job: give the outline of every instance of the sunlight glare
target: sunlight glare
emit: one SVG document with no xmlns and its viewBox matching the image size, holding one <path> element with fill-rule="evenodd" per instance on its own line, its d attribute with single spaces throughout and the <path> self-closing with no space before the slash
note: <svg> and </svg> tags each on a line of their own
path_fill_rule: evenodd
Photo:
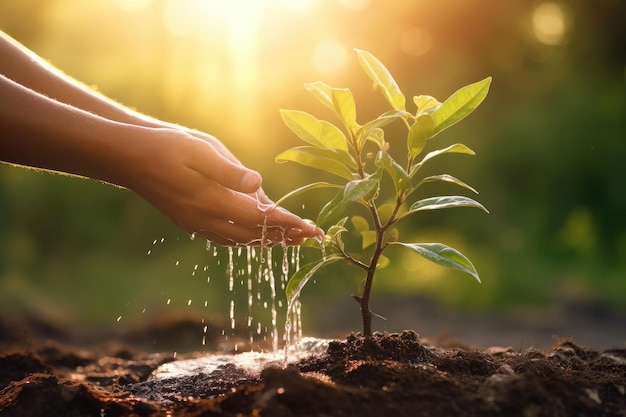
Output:
<svg viewBox="0 0 626 417">
<path fill-rule="evenodd" d="M 196 10 L 195 0 L 164 0 L 162 7 L 162 16 L 163 22 L 168 32 L 176 36 L 183 37 L 191 36 L 194 32 L 194 18 Z"/>
<path fill-rule="evenodd" d="M 340 42 L 332 40 L 329 40 L 318 43 L 315 47 L 312 53 L 312 62 L 317 71 L 326 74 L 330 74 L 335 72 L 345 65 L 348 59 L 348 52 L 345 46 Z"/>
<path fill-rule="evenodd" d="M 368 5 L 369 4 L 369 0 L 337 0 L 338 3 L 345 8 L 357 11 L 365 9 Z"/>
<path fill-rule="evenodd" d="M 532 26 L 533 32 L 537 39 L 543 44 L 553 46 L 562 44 L 569 29 L 569 14 L 567 9 L 561 4 L 553 2 L 546 2 L 537 6 L 533 12 L 532 17 Z"/>
<path fill-rule="evenodd" d="M 152 5 L 153 0 L 115 0 L 119 7 L 128 12 L 138 12 L 146 9 Z"/>
<path fill-rule="evenodd" d="M 257 39 L 261 15 L 268 3 L 243 0 L 162 0 L 162 17 L 165 27 L 172 35 L 182 38 L 192 38 L 184 40 L 186 47 L 195 48 L 195 65 L 188 68 L 187 77 L 193 72 L 198 73 L 196 84 L 208 86 L 218 84 L 222 85 L 224 89 L 223 93 L 235 97 L 246 96 L 247 100 L 235 100 L 232 104 L 237 110 L 237 114 L 254 114 L 253 109 L 256 104 L 258 84 L 258 48 Z"/>
<path fill-rule="evenodd" d="M 289 10 L 296 12 L 305 12 L 311 10 L 315 4 L 315 0 L 281 0 L 282 6 Z"/>
</svg>

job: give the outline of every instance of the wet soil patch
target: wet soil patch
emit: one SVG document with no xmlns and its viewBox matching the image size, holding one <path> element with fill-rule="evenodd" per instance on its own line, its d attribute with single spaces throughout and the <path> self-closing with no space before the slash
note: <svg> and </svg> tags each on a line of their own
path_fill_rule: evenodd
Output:
<svg viewBox="0 0 626 417">
<path fill-rule="evenodd" d="M 543 350 L 531 348 L 521 352 L 508 347 L 494 347 L 483 350 L 429 344 L 411 330 L 396 334 L 376 334 L 371 340 L 352 334 L 344 340 L 331 342 L 326 352 L 285 367 L 269 367 L 254 375 L 235 366 L 225 365 L 213 372 L 166 379 L 150 379 L 151 373 L 164 363 L 197 356 L 207 353 L 189 352 L 175 356 L 171 353 L 147 352 L 118 343 L 79 346 L 46 340 L 24 342 L 13 338 L 9 343 L 0 343 L 0 416 L 109 416 L 306 416 L 552 416 L 626 416 L 626 349 L 612 349 L 601 352 L 578 345 L 571 339 L 558 340 L 551 348 Z"/>
</svg>

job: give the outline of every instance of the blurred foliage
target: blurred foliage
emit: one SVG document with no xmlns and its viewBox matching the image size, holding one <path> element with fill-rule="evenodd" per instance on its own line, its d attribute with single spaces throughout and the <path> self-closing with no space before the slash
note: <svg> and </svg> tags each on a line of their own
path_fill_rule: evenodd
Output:
<svg viewBox="0 0 626 417">
<path fill-rule="evenodd" d="M 119 101 L 153 116 L 210 132 L 223 140 L 245 164 L 263 173 L 266 192 L 274 198 L 311 180 L 314 170 L 274 164 L 274 156 L 298 141 L 282 124 L 277 108 L 298 108 L 314 112 L 320 110 L 301 87 L 304 82 L 320 80 L 355 91 L 357 101 L 371 104 L 358 112 L 373 119 L 385 105 L 349 56 L 352 47 L 370 50 L 384 62 L 407 94 L 421 93 L 445 98 L 457 88 L 490 75 L 494 78 L 489 98 L 464 126 L 444 132 L 450 144 L 461 140 L 477 152 L 477 158 L 452 157 L 429 168 L 436 174 L 445 167 L 480 190 L 480 198 L 492 214 L 488 217 L 474 211 L 426 214 L 407 224 L 406 232 L 425 242 L 430 236 L 454 246 L 472 258 L 483 279 L 482 286 L 461 278 L 454 272 L 421 263 L 417 256 L 398 254 L 375 289 L 380 294 L 413 291 L 434 296 L 451 306 L 478 310 L 564 303 L 591 303 L 626 309 L 626 195 L 624 191 L 626 138 L 624 1 L 617 0 L 540 2 L 527 0 L 411 1 L 380 2 L 373 0 L 298 1 L 170 0 L 23 0 L 0 2 L 0 28 L 71 75 Z M 0 169 L 0 310 L 7 312 L 30 312 L 82 325 L 110 325 L 119 316 L 141 319 L 143 310 L 199 308 L 208 300 L 208 314 L 227 315 L 226 271 L 206 251 L 202 242 L 191 240 L 135 194 L 99 183 L 3 165 Z M 345 299 L 362 278 L 356 276 L 351 284 L 331 276 L 348 272 L 333 267 L 303 294 L 305 315 L 319 307 L 312 300 Z M 315 197 L 287 207 L 305 217 L 313 217 L 318 209 Z M 191 276 L 195 264 L 212 265 L 212 284 Z M 187 299 L 199 298 L 188 308 Z"/>
</svg>

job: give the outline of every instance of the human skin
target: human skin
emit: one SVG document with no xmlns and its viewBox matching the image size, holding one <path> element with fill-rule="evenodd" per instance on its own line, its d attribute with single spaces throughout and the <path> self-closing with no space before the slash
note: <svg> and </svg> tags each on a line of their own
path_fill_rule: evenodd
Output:
<svg viewBox="0 0 626 417">
<path fill-rule="evenodd" d="M 211 135 L 154 119 L 129 109 L 66 76 L 0 30 L 0 161 L 8 163 L 96 179 L 132 190 L 149 202 L 185 231 L 223 245 L 249 245 L 282 243 L 290 245 L 299 244 L 305 238 L 324 234 L 321 230 L 282 208 L 275 206 L 261 188 L 262 178 L 260 174 L 243 166 L 221 142 Z"/>
</svg>

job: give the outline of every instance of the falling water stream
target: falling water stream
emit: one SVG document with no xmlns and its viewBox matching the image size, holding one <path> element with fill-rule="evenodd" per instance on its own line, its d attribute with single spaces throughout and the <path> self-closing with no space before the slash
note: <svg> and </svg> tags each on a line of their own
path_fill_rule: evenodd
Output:
<svg viewBox="0 0 626 417">
<path fill-rule="evenodd" d="M 174 361 L 161 366 L 153 372 L 150 381 L 187 377 L 201 374 L 206 375 L 215 375 L 218 379 L 221 372 L 234 366 L 245 374 L 258 377 L 262 369 L 270 365 L 284 366 L 310 355 L 326 351 L 329 340 L 302 337 L 301 310 L 299 299 L 286 301 L 285 290 L 290 273 L 299 269 L 301 256 L 299 246 L 289 247 L 284 243 L 274 248 L 266 245 L 268 228 L 266 215 L 263 227 L 260 247 L 253 245 L 219 248 L 207 241 L 206 248 L 219 266 L 225 249 L 227 257 L 226 272 L 229 298 L 228 311 L 230 330 L 222 332 L 226 340 L 231 335 L 241 337 L 242 333 L 247 332 L 247 344 L 252 350 L 239 353 L 238 344 L 234 345 L 235 354 L 220 354 L 214 353 L 198 358 Z M 206 344 L 208 326 L 203 318 L 202 346 Z M 254 346 L 271 346 L 271 351 L 254 350 Z M 259 208 L 266 213 L 273 207 L 264 207 L 259 202 Z M 192 276 L 199 272 L 197 263 L 193 268 Z M 284 323 L 284 328 L 280 329 L 279 323 Z M 212 280 L 207 275 L 207 284 Z M 210 268 L 205 265 L 203 272 Z M 197 236 L 192 233 L 191 240 Z M 187 305 L 191 305 L 191 298 Z M 207 307 L 208 301 L 203 305 Z"/>
<path fill-rule="evenodd" d="M 314 354 L 323 353 L 328 346 L 329 340 L 302 337 L 302 331 L 299 300 L 295 300 L 291 311 L 287 315 L 287 302 L 283 298 L 290 271 L 297 270 L 300 266 L 300 247 L 288 247 L 284 245 L 274 249 L 266 247 L 224 248 L 217 248 L 207 243 L 207 248 L 214 256 L 218 256 L 221 250 L 226 250 L 228 260 L 225 267 L 228 283 L 228 293 L 232 296 L 228 303 L 230 329 L 233 333 L 237 330 L 246 329 L 250 346 L 256 341 L 267 341 L 267 345 L 271 345 L 271 351 L 255 350 L 237 353 L 210 353 L 199 358 L 179 360 L 162 365 L 151 374 L 150 381 L 183 379 L 196 375 L 206 375 L 208 380 L 217 379 L 225 370 L 234 369 L 253 378 L 259 376 L 262 369 L 270 365 L 283 366 Z M 285 314 L 284 329 L 282 333 L 282 348 L 279 325 L 279 314 Z M 245 291 L 245 305 L 236 304 L 243 297 L 234 297 L 238 291 Z M 206 343 L 207 324 L 202 319 L 203 333 L 202 344 Z M 193 269 L 194 274 L 198 269 L 197 264 Z M 239 267 L 240 263 L 246 263 L 243 268 Z M 265 314 L 256 315 L 259 310 Z M 238 351 L 236 344 L 234 350 Z"/>
</svg>

